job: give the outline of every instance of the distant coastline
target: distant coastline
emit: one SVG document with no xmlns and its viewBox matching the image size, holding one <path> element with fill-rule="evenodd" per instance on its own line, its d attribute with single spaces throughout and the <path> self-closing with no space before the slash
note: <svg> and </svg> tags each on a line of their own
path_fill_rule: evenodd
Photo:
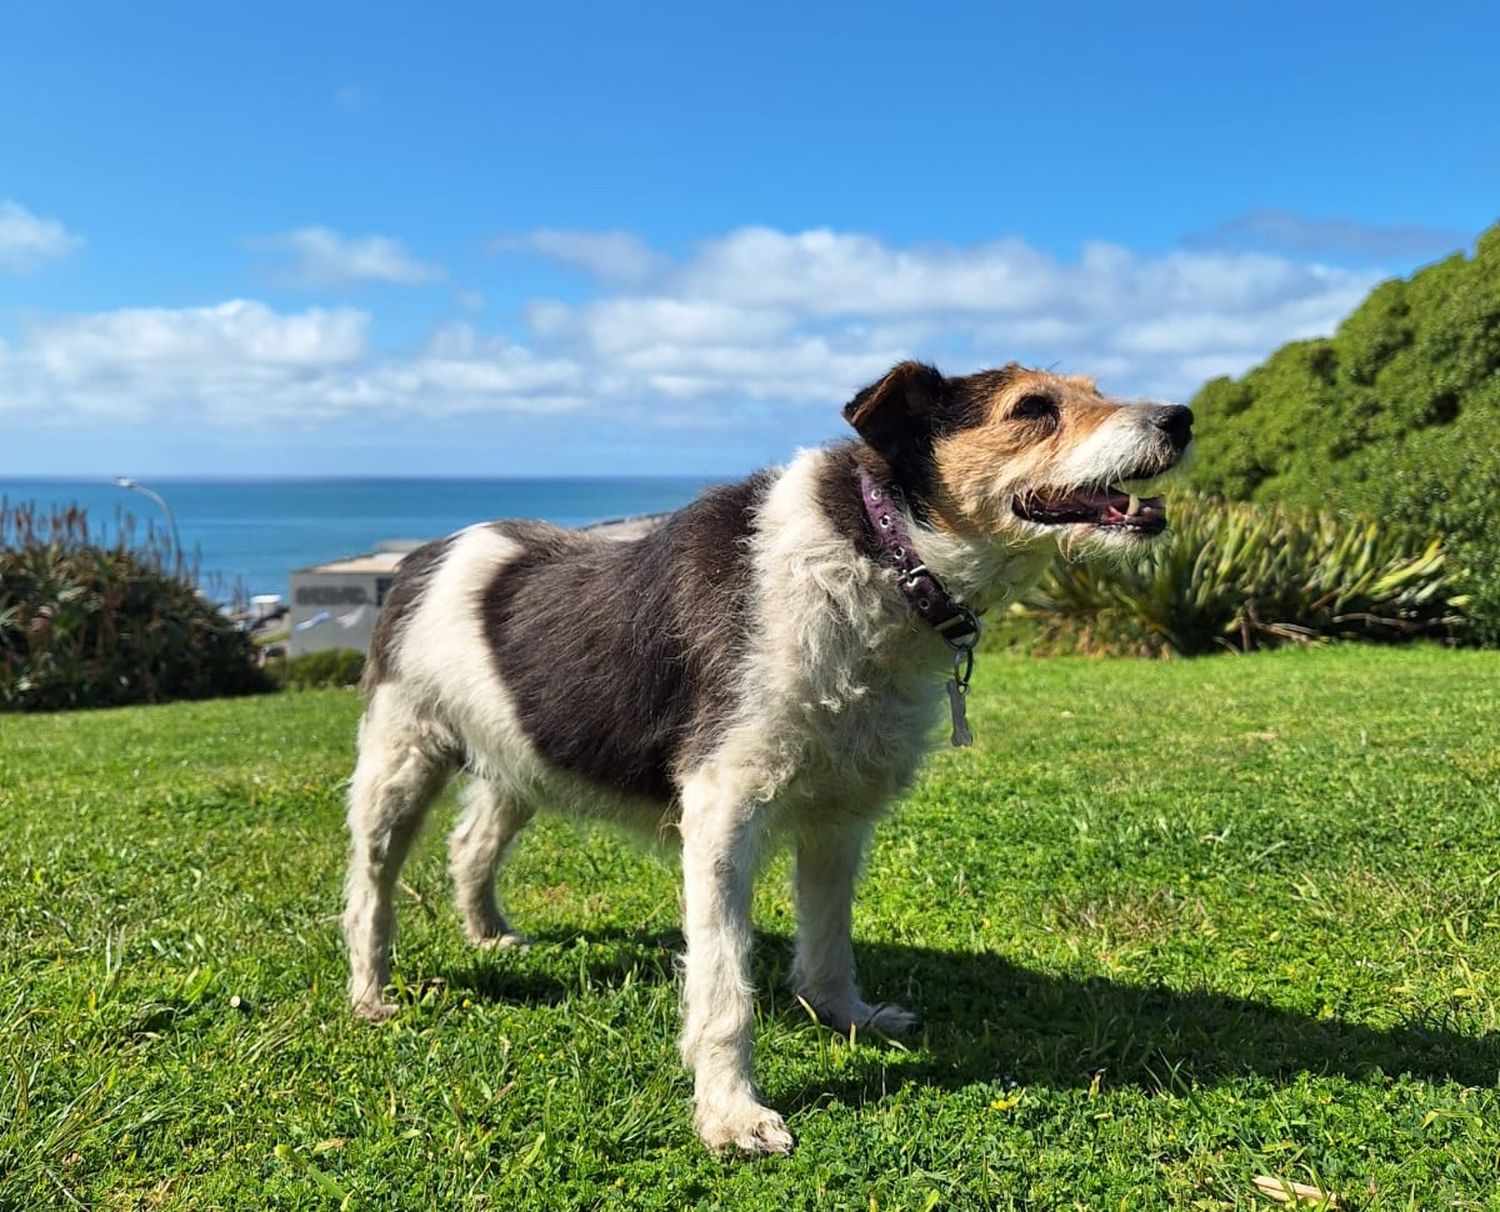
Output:
<svg viewBox="0 0 1500 1212">
<path fill-rule="evenodd" d="M 285 595 L 289 570 L 365 551 L 381 540 L 433 538 L 474 522 L 499 517 L 535 517 L 569 526 L 678 508 L 716 479 L 707 477 L 508 477 L 504 479 L 407 477 L 141 477 L 170 503 L 186 550 L 197 557 L 204 589 L 222 599 L 237 591 Z M 137 535 L 165 526 L 162 512 L 150 500 L 100 479 L 0 476 L 0 496 L 13 504 L 32 500 L 44 505 L 78 504 L 88 511 L 92 524 L 113 535 L 124 519 L 133 519 Z"/>
</svg>

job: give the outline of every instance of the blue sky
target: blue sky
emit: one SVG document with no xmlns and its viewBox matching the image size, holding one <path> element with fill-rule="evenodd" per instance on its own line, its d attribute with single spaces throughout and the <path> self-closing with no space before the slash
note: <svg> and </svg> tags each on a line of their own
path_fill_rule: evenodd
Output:
<svg viewBox="0 0 1500 1212">
<path fill-rule="evenodd" d="M 35 4 L 8 9 L 0 61 L 0 475 L 733 473 L 839 432 L 838 404 L 899 356 L 919 355 L 957 371 L 1017 359 L 1091 373 L 1120 392 L 1183 397 L 1210 374 L 1237 373 L 1289 338 L 1327 332 L 1374 282 L 1465 246 L 1497 217 L 1500 11 L 1487 4 L 963 4 L 782 4 Z"/>
</svg>

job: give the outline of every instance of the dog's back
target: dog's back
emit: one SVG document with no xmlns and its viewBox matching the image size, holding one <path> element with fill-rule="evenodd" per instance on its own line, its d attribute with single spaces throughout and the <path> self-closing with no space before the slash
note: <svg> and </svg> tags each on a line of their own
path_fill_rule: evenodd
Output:
<svg viewBox="0 0 1500 1212">
<path fill-rule="evenodd" d="M 491 742 L 492 732 L 473 737 L 467 723 L 492 720 L 497 696 L 504 696 L 517 728 L 546 765 L 622 795 L 665 802 L 672 796 L 673 776 L 702 754 L 733 708 L 736 666 L 744 657 L 750 626 L 750 535 L 772 476 L 763 472 L 745 481 L 711 490 L 639 539 L 613 540 L 537 522 L 501 521 L 475 527 L 420 548 L 404 561 L 377 625 L 364 688 L 371 706 L 384 686 L 411 699 L 452 733 L 467 765 L 505 764 Z M 455 629 L 475 641 L 461 662 L 438 668 L 431 656 L 452 649 Z"/>
</svg>

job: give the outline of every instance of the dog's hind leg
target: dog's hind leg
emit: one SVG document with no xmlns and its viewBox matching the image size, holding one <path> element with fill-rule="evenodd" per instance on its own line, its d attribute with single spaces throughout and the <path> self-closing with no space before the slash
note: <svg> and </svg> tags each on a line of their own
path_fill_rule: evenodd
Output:
<svg viewBox="0 0 1500 1212">
<path fill-rule="evenodd" d="M 436 731 L 419 721 L 391 687 L 379 687 L 373 695 L 360 726 L 359 757 L 349 790 L 348 821 L 352 844 L 343 921 L 351 962 L 349 993 L 355 1013 L 374 1022 L 389 1018 L 396 1008 L 384 1000 L 395 923 L 392 896 L 401 866 L 429 807 L 442 788 L 453 766 Z"/>
<path fill-rule="evenodd" d="M 684 1024 L 680 1045 L 682 1057 L 695 1075 L 695 1128 L 706 1145 L 714 1151 L 731 1148 L 747 1154 L 787 1153 L 794 1142 L 780 1115 L 761 1103 L 752 1083 L 753 1002 L 748 967 L 751 938 L 751 896 L 761 832 L 756 810 L 764 807 L 745 795 L 736 771 L 707 768 L 696 773 L 683 785 L 681 830 L 684 891 Z"/>
<path fill-rule="evenodd" d="M 475 777 L 463 793 L 464 811 L 449 841 L 449 870 L 454 881 L 456 898 L 469 940 L 476 945 L 511 946 L 523 944 L 526 940 L 512 929 L 496 903 L 495 870 L 510 845 L 535 813 L 532 807 L 492 780 Z"/>
<path fill-rule="evenodd" d="M 792 979 L 794 989 L 815 1009 L 821 1023 L 843 1033 L 852 1028 L 874 1028 L 894 1036 L 908 1029 L 915 1020 L 912 1014 L 896 1005 L 873 1006 L 864 1001 L 857 984 L 851 932 L 853 894 L 871 824 L 863 822 L 837 826 L 818 821 L 799 832 L 796 862 L 797 926 L 796 955 Z"/>
</svg>

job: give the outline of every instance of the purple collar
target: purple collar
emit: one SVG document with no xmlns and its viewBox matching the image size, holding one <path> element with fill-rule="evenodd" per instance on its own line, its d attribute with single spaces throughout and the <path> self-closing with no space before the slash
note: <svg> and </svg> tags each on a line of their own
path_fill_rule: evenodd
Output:
<svg viewBox="0 0 1500 1212">
<path fill-rule="evenodd" d="M 980 623 L 975 613 L 947 591 L 935 575 L 925 567 L 914 549 L 900 504 L 899 489 L 892 485 L 882 485 L 867 471 L 860 469 L 860 485 L 865 511 L 887 563 L 899 573 L 899 587 L 915 611 L 936 630 L 955 652 L 971 652 L 980 636 Z"/>
</svg>

